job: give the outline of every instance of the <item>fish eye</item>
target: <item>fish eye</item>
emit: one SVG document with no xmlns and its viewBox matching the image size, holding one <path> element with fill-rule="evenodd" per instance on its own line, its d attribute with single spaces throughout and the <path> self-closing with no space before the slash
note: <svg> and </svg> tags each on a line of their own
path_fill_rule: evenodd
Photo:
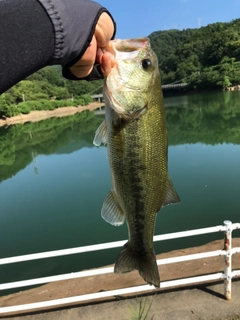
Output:
<svg viewBox="0 0 240 320">
<path fill-rule="evenodd" d="M 142 62 L 142 66 L 144 70 L 148 70 L 152 65 L 152 63 L 150 59 L 143 59 Z"/>
</svg>

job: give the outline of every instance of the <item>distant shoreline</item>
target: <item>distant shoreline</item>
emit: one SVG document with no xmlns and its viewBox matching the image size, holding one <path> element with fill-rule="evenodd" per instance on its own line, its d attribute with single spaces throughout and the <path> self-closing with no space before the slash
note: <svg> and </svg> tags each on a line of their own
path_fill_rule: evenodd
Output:
<svg viewBox="0 0 240 320">
<path fill-rule="evenodd" d="M 63 117 L 75 114 L 83 111 L 90 110 L 94 110 L 102 106 L 104 106 L 104 103 L 94 102 L 93 102 L 86 106 L 71 106 L 58 108 L 54 110 L 31 111 L 29 114 L 22 114 L 12 117 L 4 119 L 0 119 L 0 127 L 4 126 L 8 126 L 16 124 L 22 124 L 26 122 L 37 122 L 46 119 L 54 117 Z"/>
</svg>

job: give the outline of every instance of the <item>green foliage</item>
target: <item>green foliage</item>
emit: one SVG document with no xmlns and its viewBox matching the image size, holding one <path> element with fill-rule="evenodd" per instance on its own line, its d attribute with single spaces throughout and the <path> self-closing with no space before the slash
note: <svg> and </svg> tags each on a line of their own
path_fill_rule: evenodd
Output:
<svg viewBox="0 0 240 320">
<path fill-rule="evenodd" d="M 7 95 L 4 94 L 0 95 L 0 117 L 4 117 L 3 116 L 7 117 L 11 117 L 19 114 L 20 113 L 16 105 L 10 105 L 7 101 L 6 96 Z"/>
<path fill-rule="evenodd" d="M 8 105 L 6 102 L 5 98 L 0 98 L 0 116 L 11 117 L 20 114 L 27 114 L 31 112 L 32 111 L 49 110 L 53 110 L 57 108 L 65 107 L 70 106 L 83 106 L 88 105 L 91 101 L 92 103 L 92 99 L 89 95 L 85 94 L 85 95 L 75 98 L 77 99 L 61 100 L 33 100 L 29 101 L 21 102 L 17 105 L 12 105 L 14 104 Z"/>
<path fill-rule="evenodd" d="M 71 81 L 67 80 L 62 77 L 60 67 L 56 66 L 49 67 L 44 68 L 33 74 L 26 79 L 20 82 L 8 90 L 0 100 L 0 116 L 12 116 L 21 113 L 28 113 L 32 110 L 52 110 L 57 107 L 70 106 L 86 105 L 92 102 L 91 93 L 102 93 L 103 82 L 102 80 L 90 82 L 84 81 Z"/>
<path fill-rule="evenodd" d="M 7 109 L 8 105 L 7 101 L 6 100 L 5 94 L 1 94 L 3 95 L 0 95 L 0 115 L 4 115 Z"/>
<path fill-rule="evenodd" d="M 149 303 L 147 298 L 143 299 L 145 300 L 141 299 L 140 298 L 139 304 L 137 301 L 137 306 L 135 307 L 131 304 L 130 303 L 130 308 L 132 316 L 129 318 L 127 319 L 132 320 L 145 320 L 149 319 L 153 320 L 154 316 L 153 316 L 150 318 L 148 318 L 149 313 L 152 306 L 153 300 Z"/>
<path fill-rule="evenodd" d="M 51 84 L 51 85 L 60 87 L 64 87 L 64 80 L 61 76 L 61 71 L 58 66 L 50 67 L 49 66 L 40 70 L 32 75 L 28 77 L 28 80 L 33 81 L 46 81 Z"/>
<path fill-rule="evenodd" d="M 11 104 L 12 105 L 8 105 L 5 111 L 5 116 L 7 117 L 11 117 L 19 115 L 21 113 L 20 110 L 19 110 L 17 105 Z"/>
<path fill-rule="evenodd" d="M 68 91 L 70 95 L 77 96 L 82 95 L 87 93 L 89 94 L 96 93 L 94 94 L 100 93 L 102 92 L 103 84 L 103 80 L 99 80 L 90 82 L 84 80 L 78 81 L 74 81 L 66 80 L 65 84 Z"/>
<path fill-rule="evenodd" d="M 152 46 L 158 57 L 162 78 L 162 84 L 168 84 L 177 81 L 189 82 L 189 89 L 208 89 L 225 88 L 231 85 L 235 85 L 240 83 L 240 18 L 227 23 L 215 23 L 198 29 L 174 30 L 153 32 L 150 36 Z M 187 77 L 187 81 L 182 80 Z"/>
</svg>

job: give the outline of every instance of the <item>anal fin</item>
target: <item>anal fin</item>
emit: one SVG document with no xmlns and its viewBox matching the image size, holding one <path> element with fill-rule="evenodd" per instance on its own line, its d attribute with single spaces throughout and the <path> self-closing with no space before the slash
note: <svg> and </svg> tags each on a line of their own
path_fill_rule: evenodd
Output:
<svg viewBox="0 0 240 320">
<path fill-rule="evenodd" d="M 169 205 L 170 204 L 179 203 L 180 201 L 180 199 L 176 191 L 170 178 L 168 178 L 167 183 L 167 190 L 165 200 L 163 204 L 163 206 Z"/>
</svg>

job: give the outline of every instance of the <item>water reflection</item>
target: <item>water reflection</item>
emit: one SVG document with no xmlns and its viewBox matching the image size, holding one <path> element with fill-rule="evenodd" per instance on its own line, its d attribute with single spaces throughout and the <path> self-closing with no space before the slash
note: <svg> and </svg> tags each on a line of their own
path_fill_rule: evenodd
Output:
<svg viewBox="0 0 240 320">
<path fill-rule="evenodd" d="M 201 142 L 207 144 L 213 145 L 221 143 L 227 143 L 240 144 L 240 92 L 218 92 L 216 93 L 207 93 L 199 95 L 187 96 L 177 98 L 170 98 L 166 99 L 166 103 L 168 131 L 169 145 L 175 145 L 187 143 L 196 143 Z M 179 102 L 178 106 L 175 105 Z"/>
<path fill-rule="evenodd" d="M 106 147 L 95 148 L 92 144 L 95 131 L 102 121 L 103 116 L 94 116 L 94 112 L 85 112 L 70 117 L 50 119 L 36 123 L 28 123 L 0 129 L 0 200 L 1 204 L 0 217 L 0 257 L 38 252 L 125 239 L 127 235 L 126 225 L 119 228 L 112 227 L 101 218 L 100 212 L 103 201 L 111 186 Z M 156 234 L 179 231 L 222 224 L 225 218 L 239 223 L 239 199 L 238 195 L 240 172 L 240 92 L 220 92 L 165 99 L 169 144 L 169 169 L 171 178 L 181 199 L 181 204 L 165 207 L 158 215 L 156 226 Z M 76 271 L 114 262 L 119 249 L 102 252 L 44 260 L 30 263 L 0 267 L 0 282 L 19 280 L 32 276 L 45 276 L 57 273 Z M 156 253 L 205 243 L 213 239 L 222 238 L 221 233 L 200 237 L 179 239 L 175 241 L 162 242 L 156 245 Z M 239 232 L 233 234 L 240 236 Z"/>
<path fill-rule="evenodd" d="M 70 153 L 85 147 L 93 147 L 92 142 L 93 136 L 96 129 L 103 119 L 103 116 L 94 116 L 94 112 L 84 112 L 73 116 L 62 118 L 53 118 L 35 123 L 29 123 L 16 125 L 6 128 L 0 126 L 0 182 L 11 177 L 24 168 L 31 162 L 36 163 L 36 155 L 58 153 Z M 165 98 L 165 102 L 167 121 L 169 146 L 189 143 L 191 144 L 201 142 L 205 144 L 215 145 L 221 143 L 227 143 L 240 144 L 240 92 L 217 92 L 198 95 Z"/>
<path fill-rule="evenodd" d="M 51 118 L 40 122 L 20 124 L 7 127 L 0 127 L 0 182 L 13 176 L 32 162 L 33 162 L 35 172 L 38 171 L 37 166 L 37 155 L 48 155 L 54 153 L 62 154 L 67 153 L 71 153 L 84 147 L 93 148 L 92 140 L 93 133 L 101 122 L 103 118 L 94 117 L 94 113 L 86 111 L 72 116 L 61 118 Z"/>
</svg>

